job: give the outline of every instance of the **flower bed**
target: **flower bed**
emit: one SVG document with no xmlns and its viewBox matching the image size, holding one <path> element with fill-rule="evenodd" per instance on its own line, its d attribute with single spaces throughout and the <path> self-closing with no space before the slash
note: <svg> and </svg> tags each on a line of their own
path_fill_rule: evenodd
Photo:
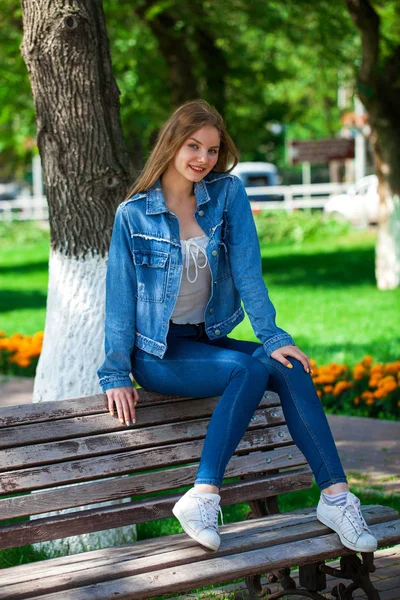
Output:
<svg viewBox="0 0 400 600">
<path fill-rule="evenodd" d="M 38 360 L 42 349 L 43 331 L 36 332 L 33 336 L 23 335 L 19 333 L 15 333 L 8 338 L 4 332 L 0 330 L 0 373 L 9 375 L 28 376 L 34 376 Z"/>
<path fill-rule="evenodd" d="M 400 419 L 400 361 L 373 364 L 372 356 L 367 356 L 353 367 L 341 364 L 331 363 L 327 365 L 319 366 L 312 360 L 312 378 L 322 403 L 327 412 L 352 415 L 395 420 Z M 14 375 L 34 376 L 35 371 L 42 347 L 43 335 L 42 331 L 36 333 L 32 336 L 24 336 L 18 332 L 7 338 L 5 333 L 0 331 L 0 373 Z"/>
<path fill-rule="evenodd" d="M 331 413 L 354 415 L 395 420 L 400 419 L 400 361 L 373 364 L 372 356 L 367 356 L 353 367 L 334 363 L 318 367 L 316 363 L 312 360 L 312 377 L 319 396 L 325 408 Z"/>
</svg>

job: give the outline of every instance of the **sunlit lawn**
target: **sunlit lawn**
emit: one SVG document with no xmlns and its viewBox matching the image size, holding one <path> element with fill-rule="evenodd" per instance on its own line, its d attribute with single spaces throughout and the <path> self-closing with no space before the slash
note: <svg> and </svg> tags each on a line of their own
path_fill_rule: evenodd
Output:
<svg viewBox="0 0 400 600">
<path fill-rule="evenodd" d="M 376 287 L 374 272 L 374 256 L 375 236 L 374 232 L 360 232 L 355 231 L 340 238 L 304 244 L 300 247 L 262 247 L 264 277 L 277 310 L 277 324 L 291 333 L 298 346 L 322 365 L 332 361 L 354 364 L 368 353 L 377 360 L 386 361 L 400 359 L 400 289 L 392 291 L 379 291 Z M 240 338 L 256 339 L 247 318 L 234 332 Z"/>
<path fill-rule="evenodd" d="M 376 360 L 388 361 L 400 358 L 400 289 L 393 291 L 380 291 L 376 288 L 374 274 L 374 255 L 375 233 L 354 231 L 339 238 L 329 238 L 320 242 L 305 243 L 300 246 L 262 247 L 264 276 L 278 314 L 277 323 L 291 333 L 298 345 L 321 365 L 333 361 L 354 364 L 366 354 L 372 354 Z M 24 243 L 19 242 L 8 244 L 3 240 L 0 246 L 0 330 L 5 330 L 9 334 L 18 331 L 24 334 L 31 334 L 44 328 L 47 285 L 48 238 Z M 256 339 L 247 318 L 231 335 L 244 339 Z"/>
</svg>

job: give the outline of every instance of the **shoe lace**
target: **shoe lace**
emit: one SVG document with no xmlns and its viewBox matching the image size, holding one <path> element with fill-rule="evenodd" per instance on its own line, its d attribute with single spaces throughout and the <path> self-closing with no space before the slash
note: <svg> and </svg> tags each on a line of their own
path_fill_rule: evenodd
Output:
<svg viewBox="0 0 400 600">
<path fill-rule="evenodd" d="M 222 510 L 219 504 L 210 498 L 202 497 L 197 496 L 200 501 L 200 507 L 204 524 L 208 527 L 211 527 L 218 531 L 218 513 L 221 517 L 222 526 L 224 524 L 223 519 L 223 515 Z"/>
<path fill-rule="evenodd" d="M 361 511 L 360 506 L 360 501 L 357 497 L 355 500 L 348 500 L 345 505 L 343 511 L 341 520 L 343 521 L 345 517 L 347 517 L 355 529 L 358 535 L 360 535 L 365 531 L 372 535 L 372 531 L 370 529 L 367 525 Z"/>
</svg>

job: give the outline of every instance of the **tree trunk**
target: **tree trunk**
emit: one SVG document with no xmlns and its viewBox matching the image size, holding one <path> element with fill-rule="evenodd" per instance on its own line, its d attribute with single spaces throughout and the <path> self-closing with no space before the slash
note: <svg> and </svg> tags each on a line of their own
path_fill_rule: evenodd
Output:
<svg viewBox="0 0 400 600">
<path fill-rule="evenodd" d="M 188 29 L 187 24 L 178 28 L 176 26 L 176 18 L 168 13 L 168 4 L 164 10 L 158 11 L 154 15 L 149 18 L 148 13 L 154 6 L 154 0 L 144 0 L 135 7 L 135 11 L 139 18 L 146 22 L 159 44 L 160 51 L 166 62 L 169 68 L 170 88 L 170 92 L 173 106 L 177 107 L 185 102 L 199 97 L 197 80 L 194 74 L 193 63 L 193 58 L 187 43 L 188 37 Z"/>
<path fill-rule="evenodd" d="M 21 51 L 29 73 L 36 112 L 38 145 L 41 157 L 50 217 L 51 245 L 49 267 L 49 282 L 44 344 L 35 379 L 34 402 L 60 400 L 99 392 L 96 370 L 103 360 L 104 301 L 106 261 L 115 210 L 129 186 L 129 167 L 119 118 L 119 92 L 113 74 L 101 0 L 76 0 L 72 2 L 53 2 L 49 0 L 22 0 L 24 34 Z M 98 547 L 98 541 L 92 542 L 91 536 L 84 536 L 85 546 Z M 121 528 L 131 536 L 132 528 Z"/>
<path fill-rule="evenodd" d="M 361 32 L 362 46 L 362 62 L 358 79 L 358 94 L 368 112 L 372 135 L 376 172 L 379 179 L 380 204 L 378 237 L 376 251 L 376 276 L 378 288 L 384 290 L 397 288 L 400 284 L 400 140 L 400 105 L 398 93 L 400 86 L 400 46 L 396 47 L 388 58 L 380 59 L 380 19 L 368 0 L 346 0 L 349 12 L 355 24 Z"/>
</svg>

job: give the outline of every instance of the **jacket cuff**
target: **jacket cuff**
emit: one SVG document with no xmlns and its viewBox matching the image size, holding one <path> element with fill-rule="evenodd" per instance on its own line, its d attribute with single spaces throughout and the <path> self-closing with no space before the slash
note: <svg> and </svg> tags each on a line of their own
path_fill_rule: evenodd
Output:
<svg viewBox="0 0 400 600">
<path fill-rule="evenodd" d="M 285 334 L 280 334 L 276 335 L 264 342 L 263 347 L 269 357 L 272 352 L 286 345 L 296 345 L 292 338 L 289 334 L 283 333 Z"/>
<path fill-rule="evenodd" d="M 122 387 L 132 387 L 132 382 L 129 376 L 123 377 L 125 376 L 114 377 L 116 376 L 108 376 L 101 378 L 99 382 L 103 392 L 109 389 L 117 388 Z"/>
</svg>

